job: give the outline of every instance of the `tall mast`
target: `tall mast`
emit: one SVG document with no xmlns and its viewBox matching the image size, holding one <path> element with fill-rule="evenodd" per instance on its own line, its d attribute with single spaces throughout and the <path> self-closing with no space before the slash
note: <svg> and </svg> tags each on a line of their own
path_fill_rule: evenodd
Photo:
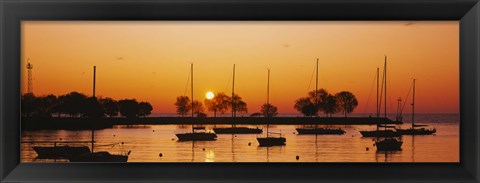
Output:
<svg viewBox="0 0 480 183">
<path fill-rule="evenodd" d="M 234 118 L 236 114 L 235 115 L 236 111 L 235 98 L 234 99 L 235 95 L 234 91 L 235 81 L 235 63 L 233 66 L 233 74 L 232 89 L 232 117 Z M 236 126 L 233 123 L 232 122 L 232 127 Z"/>
<path fill-rule="evenodd" d="M 193 63 L 191 63 L 191 100 L 192 98 L 191 103 L 191 113 L 192 121 L 193 123 L 194 111 L 194 99 L 193 92 L 194 94 L 193 87 Z M 192 133 L 194 132 L 194 128 L 193 128 L 194 126 L 192 122 Z"/>
<path fill-rule="evenodd" d="M 417 80 L 413 79 L 413 88 L 412 103 L 412 131 L 414 128 L 414 116 L 415 100 L 415 81 Z"/>
<path fill-rule="evenodd" d="M 316 68 L 316 81 L 315 96 L 315 100 L 316 110 L 316 114 L 317 118 L 319 116 L 318 113 L 318 95 L 317 97 L 318 93 L 318 64 L 319 60 L 317 57 Z"/>
<path fill-rule="evenodd" d="M 385 97 L 384 104 L 384 117 L 386 118 L 385 121 L 387 118 L 387 94 L 386 96 L 387 90 L 387 58 L 385 55 L 384 66 L 384 92 L 385 90 L 384 99 Z M 387 130 L 387 126 L 385 123 L 384 127 L 385 125 L 385 131 Z"/>
<path fill-rule="evenodd" d="M 384 89 L 385 93 L 384 97 L 385 95 L 384 107 L 385 111 L 384 112 L 385 118 L 387 118 L 387 58 L 385 55 L 384 68 L 384 74 L 385 72 L 384 79 L 385 79 L 384 82 Z"/>
<path fill-rule="evenodd" d="M 270 73 L 270 69 L 268 69 L 267 89 L 267 110 L 266 114 L 267 120 L 267 138 L 269 134 L 268 130 L 269 132 L 269 120 L 268 122 L 269 115 L 269 111 L 270 113 L 269 108 L 270 108 L 269 99 L 269 87 Z"/>
<path fill-rule="evenodd" d="M 379 69 L 377 66 L 376 80 L 377 84 L 376 99 L 376 117 L 378 118 L 380 114 L 379 109 L 380 111 L 379 106 Z"/>
<path fill-rule="evenodd" d="M 93 69 L 93 99 L 97 100 L 95 98 L 95 93 L 96 77 L 96 66 L 94 66 Z M 94 127 L 92 122 L 92 131 L 91 133 L 92 137 L 91 137 L 92 151 L 91 151 L 93 154 L 94 150 Z"/>
</svg>

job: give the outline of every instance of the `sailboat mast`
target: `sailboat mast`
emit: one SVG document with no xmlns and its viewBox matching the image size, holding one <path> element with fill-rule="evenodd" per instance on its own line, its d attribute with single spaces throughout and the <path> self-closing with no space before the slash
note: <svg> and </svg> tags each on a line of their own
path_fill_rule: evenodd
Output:
<svg viewBox="0 0 480 183">
<path fill-rule="evenodd" d="M 235 115 L 236 111 L 236 107 L 235 102 L 236 102 L 234 97 L 235 97 L 234 87 L 235 85 L 235 63 L 233 66 L 233 74 L 232 89 L 232 118 L 234 118 L 236 114 Z M 233 129 L 234 125 L 232 122 L 232 127 Z"/>
<path fill-rule="evenodd" d="M 414 116 L 415 100 L 415 81 L 417 80 L 413 79 L 413 88 L 412 103 L 412 131 L 414 128 Z"/>
<path fill-rule="evenodd" d="M 385 95 L 384 93 L 385 98 L 384 103 L 384 107 L 385 111 L 384 112 L 385 118 L 387 118 L 387 58 L 385 55 L 384 68 L 384 74 L 385 72 L 384 79 L 385 79 L 384 82 L 384 87 Z"/>
<path fill-rule="evenodd" d="M 95 99 L 95 93 L 96 77 L 96 66 L 94 66 L 93 69 L 93 99 Z M 92 131 L 91 133 L 92 137 L 91 137 L 92 151 L 91 151 L 93 154 L 94 150 L 94 127 L 92 122 Z"/>
<path fill-rule="evenodd" d="M 268 122 L 269 115 L 269 111 L 270 113 L 269 108 L 270 108 L 269 99 L 269 87 L 270 73 L 270 69 L 268 69 L 267 85 L 267 110 L 266 114 L 267 120 L 267 138 L 269 134 L 269 120 Z"/>
<path fill-rule="evenodd" d="M 316 114 L 317 118 L 319 116 L 318 111 L 319 110 L 318 107 L 318 95 L 317 97 L 318 93 L 318 64 L 319 60 L 317 57 L 316 68 L 316 81 L 315 96 L 315 100 L 316 110 Z"/>
<path fill-rule="evenodd" d="M 387 119 L 387 58 L 385 55 L 384 66 L 384 92 L 385 90 L 384 98 L 385 96 L 384 105 L 384 115 L 386 119 L 385 120 Z M 385 125 L 385 131 L 387 130 L 386 123 Z"/>
<path fill-rule="evenodd" d="M 193 123 L 194 111 L 194 99 L 193 92 L 194 94 L 193 87 L 193 63 L 191 63 L 191 100 L 192 98 L 191 103 L 191 113 L 192 121 Z M 192 122 L 192 133 L 194 132 L 194 128 L 193 128 L 194 126 Z"/>
<path fill-rule="evenodd" d="M 377 84 L 376 93 L 376 116 L 378 119 L 380 114 L 379 109 L 380 111 L 379 106 L 379 69 L 377 66 L 376 80 Z"/>
</svg>

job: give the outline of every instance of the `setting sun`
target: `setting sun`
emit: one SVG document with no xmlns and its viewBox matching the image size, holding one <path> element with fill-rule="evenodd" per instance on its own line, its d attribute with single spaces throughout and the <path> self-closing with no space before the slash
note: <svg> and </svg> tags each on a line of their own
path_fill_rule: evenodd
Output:
<svg viewBox="0 0 480 183">
<path fill-rule="evenodd" d="M 209 100 L 214 98 L 214 93 L 210 91 L 206 93 L 206 98 L 209 99 Z"/>
</svg>

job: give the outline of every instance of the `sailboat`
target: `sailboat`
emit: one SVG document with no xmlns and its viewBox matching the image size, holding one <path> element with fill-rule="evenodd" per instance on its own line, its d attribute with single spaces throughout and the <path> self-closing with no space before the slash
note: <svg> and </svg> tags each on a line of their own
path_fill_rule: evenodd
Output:
<svg viewBox="0 0 480 183">
<path fill-rule="evenodd" d="M 215 133 L 211 133 L 206 131 L 205 127 L 195 127 L 192 122 L 192 132 L 190 133 L 177 133 L 176 136 L 178 137 L 179 141 L 211 141 L 216 140 L 217 136 Z M 194 108 L 193 85 L 193 62 L 191 65 L 191 114 L 192 120 L 194 117 Z"/>
<path fill-rule="evenodd" d="M 391 130 L 391 129 L 395 129 L 395 126 L 392 126 L 377 124 L 375 130 L 361 130 L 360 132 L 363 137 L 399 137 L 402 135 L 399 133 L 395 130 Z M 377 88 L 376 97 L 376 117 L 379 118 L 380 118 L 380 111 L 379 92 L 379 68 L 377 68 L 376 75 Z M 379 130 L 382 126 L 385 129 L 383 130 Z M 386 114 L 385 117 L 386 118 L 387 118 Z M 385 63 L 386 65 L 386 60 Z"/>
<path fill-rule="evenodd" d="M 340 128 L 336 129 L 332 128 L 318 128 L 318 124 L 317 126 L 316 124 L 314 128 L 306 128 L 308 127 L 300 128 L 296 128 L 298 134 L 312 134 L 331 135 L 340 135 L 345 134 L 345 131 L 344 130 Z M 317 107 L 318 105 L 318 97 L 316 96 L 318 93 L 318 60 L 317 58 L 316 67 L 316 79 L 315 98 L 315 103 Z M 317 118 L 318 116 L 318 111 L 317 109 L 316 116 Z"/>
<path fill-rule="evenodd" d="M 82 141 L 77 142 L 71 141 L 69 142 L 53 142 L 54 146 L 34 146 L 33 148 L 34 150 L 37 154 L 39 159 L 55 159 L 66 158 L 70 155 L 78 155 L 88 153 L 90 153 L 90 150 L 88 146 L 79 146 L 61 145 L 57 145 L 57 143 L 85 143 Z M 36 143 L 40 143 L 38 142 L 33 142 Z"/>
<path fill-rule="evenodd" d="M 128 161 L 128 157 L 131 152 L 130 150 L 128 153 L 122 154 L 112 154 L 106 151 L 104 151 L 94 152 L 94 148 L 95 144 L 94 137 L 95 139 L 94 132 L 95 132 L 94 123 L 92 123 L 91 140 L 92 147 L 91 148 L 91 152 L 83 154 L 73 155 L 69 155 L 68 158 L 70 162 L 126 162 Z M 95 90 L 96 70 L 96 66 L 94 66 L 93 88 L 93 98 L 96 99 L 95 94 Z"/>
<path fill-rule="evenodd" d="M 283 135 L 281 133 L 277 133 L 269 132 L 269 124 L 268 120 L 269 116 L 268 113 L 265 117 L 267 121 L 267 130 L 266 137 L 258 137 L 257 140 L 259 142 L 259 146 L 276 146 L 285 145 L 286 141 L 286 138 L 281 136 Z M 270 106 L 269 101 L 269 89 L 270 73 L 270 69 L 268 69 L 267 91 L 267 106 Z M 271 137 L 270 134 L 280 135 L 277 137 Z M 269 111 L 268 108 L 267 111 Z"/>
<path fill-rule="evenodd" d="M 377 149 L 377 151 L 392 151 L 401 150 L 401 147 L 403 143 L 403 141 L 397 139 L 392 137 L 386 137 L 382 140 L 378 139 L 379 136 L 377 136 L 377 139 L 375 143 L 375 145 Z M 384 101 L 384 114 L 386 119 L 387 117 L 387 58 L 385 55 L 384 68 L 384 83 L 383 83 L 385 95 L 384 96 L 385 100 Z M 384 131 L 387 131 L 388 126 L 384 123 Z"/>
<path fill-rule="evenodd" d="M 258 128 L 238 127 L 233 123 L 231 127 L 223 128 L 219 127 L 213 128 L 213 129 L 216 134 L 259 134 L 263 132 L 263 130 Z M 232 119 L 235 120 L 236 114 L 236 109 L 234 97 L 235 97 L 234 88 L 235 90 L 235 63 L 233 66 L 233 73 L 232 92 L 232 107 L 231 105 L 232 111 Z"/>
<path fill-rule="evenodd" d="M 415 79 L 413 79 L 413 87 L 412 106 L 412 124 L 411 128 L 407 129 L 397 129 L 398 132 L 403 135 L 430 135 L 436 133 L 436 129 L 435 128 L 431 129 L 421 128 L 414 128 L 417 127 L 425 127 L 429 125 L 421 125 L 415 124 L 414 119 L 415 100 Z"/>
</svg>

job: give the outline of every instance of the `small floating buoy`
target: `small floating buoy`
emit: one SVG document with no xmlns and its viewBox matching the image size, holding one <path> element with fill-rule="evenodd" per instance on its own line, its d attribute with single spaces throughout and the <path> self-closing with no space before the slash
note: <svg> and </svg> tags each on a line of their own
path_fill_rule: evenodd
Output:
<svg viewBox="0 0 480 183">
<path fill-rule="evenodd" d="M 354 137 L 354 135 L 351 136 Z"/>
<path fill-rule="evenodd" d="M 115 134 L 112 136 L 115 137 Z"/>
<path fill-rule="evenodd" d="M 201 149 L 204 151 L 205 151 L 205 148 Z"/>
<path fill-rule="evenodd" d="M 124 145 L 124 142 L 121 142 L 122 145 Z"/>
<path fill-rule="evenodd" d="M 369 149 L 370 148 L 366 147 L 366 151 L 369 151 Z"/>
<path fill-rule="evenodd" d="M 163 154 L 161 153 L 159 153 L 159 157 L 163 157 Z"/>
<path fill-rule="evenodd" d="M 175 138 L 170 139 L 173 141 L 174 139 Z"/>
<path fill-rule="evenodd" d="M 295 134 L 295 132 L 292 133 Z"/>
<path fill-rule="evenodd" d="M 296 157 L 296 160 L 300 160 L 298 159 L 300 158 L 298 154 Z"/>
<path fill-rule="evenodd" d="M 373 146 L 376 146 L 374 143 Z"/>
<path fill-rule="evenodd" d="M 233 137 L 238 137 L 236 135 Z"/>
<path fill-rule="evenodd" d="M 249 141 L 248 146 L 251 146 L 251 143 Z"/>
<path fill-rule="evenodd" d="M 155 130 L 152 131 L 155 132 Z"/>
</svg>

